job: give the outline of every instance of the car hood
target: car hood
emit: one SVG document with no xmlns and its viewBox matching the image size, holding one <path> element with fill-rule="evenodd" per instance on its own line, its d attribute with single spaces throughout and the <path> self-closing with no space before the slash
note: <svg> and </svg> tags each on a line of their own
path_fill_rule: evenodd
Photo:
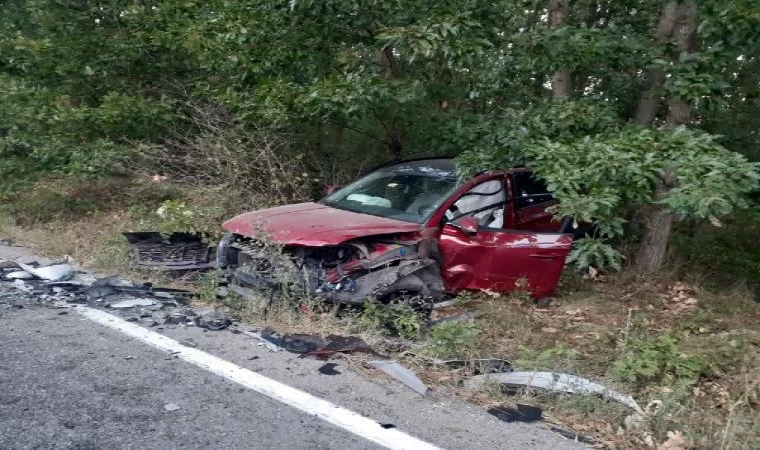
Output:
<svg viewBox="0 0 760 450">
<path fill-rule="evenodd" d="M 421 229 L 422 225 L 343 210 L 316 203 L 309 202 L 266 209 L 244 213 L 233 218 L 223 224 L 223 228 L 227 231 L 255 238 L 262 230 L 273 239 L 287 245 L 312 246 L 321 246 L 336 245 L 348 240 L 375 235 L 413 232 Z"/>
</svg>

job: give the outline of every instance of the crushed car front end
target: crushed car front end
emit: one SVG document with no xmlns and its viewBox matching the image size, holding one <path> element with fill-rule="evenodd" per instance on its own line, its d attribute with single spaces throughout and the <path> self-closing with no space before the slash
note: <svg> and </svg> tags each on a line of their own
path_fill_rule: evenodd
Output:
<svg viewBox="0 0 760 450">
<path fill-rule="evenodd" d="M 227 269 L 234 286 L 244 293 L 249 289 L 267 289 L 303 293 L 317 297 L 329 302 L 348 304 L 363 304 L 369 297 L 382 300 L 401 291 L 434 301 L 444 296 L 444 289 L 438 263 L 427 255 L 425 240 L 420 234 L 410 233 L 399 235 L 368 236 L 331 245 L 318 246 L 286 245 L 268 240 L 264 237 L 255 238 L 229 232 L 221 241 L 217 253 L 219 266 Z"/>
</svg>

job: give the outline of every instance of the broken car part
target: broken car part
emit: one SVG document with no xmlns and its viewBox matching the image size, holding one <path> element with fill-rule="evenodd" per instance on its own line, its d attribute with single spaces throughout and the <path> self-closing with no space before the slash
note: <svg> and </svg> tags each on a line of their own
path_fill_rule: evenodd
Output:
<svg viewBox="0 0 760 450">
<path fill-rule="evenodd" d="M 232 322 L 230 318 L 219 313 L 213 313 L 215 314 L 200 315 L 195 318 L 195 324 L 200 327 L 209 330 L 214 331 L 218 331 L 226 328 L 231 325 Z"/>
<path fill-rule="evenodd" d="M 517 409 L 506 407 L 495 407 L 488 409 L 488 412 L 504 422 L 534 422 L 542 419 L 542 409 L 537 407 L 523 404 L 517 404 Z"/>
<path fill-rule="evenodd" d="M 334 369 L 337 367 L 337 363 L 326 363 L 318 369 L 318 372 L 322 374 L 332 376 L 341 374 L 342 373 Z"/>
<path fill-rule="evenodd" d="M 367 353 L 382 357 L 383 356 L 376 352 L 361 338 L 353 336 L 341 336 L 331 335 L 326 338 L 328 343 L 324 346 L 316 350 L 305 353 L 300 356 L 301 358 L 311 356 L 321 360 L 327 360 L 338 353 Z"/>
<path fill-rule="evenodd" d="M 23 271 L 15 271 L 7 273 L 5 276 L 6 279 L 16 279 L 20 280 L 29 279 L 33 279 L 34 277 L 35 276 L 30 273 L 22 270 Z"/>
<path fill-rule="evenodd" d="M 203 236 L 196 233 L 179 233 L 164 234 L 157 232 L 125 232 L 123 233 L 133 250 L 133 260 L 137 265 L 174 270 L 193 270 L 209 268 L 214 266 L 214 249 L 203 242 Z"/>
<path fill-rule="evenodd" d="M 400 364 L 394 360 L 383 360 L 381 361 L 370 361 L 369 364 L 385 373 L 408 387 L 424 397 L 428 391 L 428 387 L 418 378 L 414 372 Z"/>
<path fill-rule="evenodd" d="M 143 298 L 136 298 L 132 299 L 128 299 L 109 304 L 109 308 L 119 309 L 130 308 L 140 306 L 152 306 L 157 303 L 155 300 Z"/>
<path fill-rule="evenodd" d="M 484 388 L 488 382 L 497 383 L 512 387 L 537 388 L 557 392 L 570 393 L 597 394 L 612 399 L 633 409 L 637 412 L 644 413 L 636 402 L 630 395 L 625 395 L 584 378 L 568 374 L 549 372 L 509 372 L 505 373 L 478 375 L 464 381 L 464 386 L 468 389 L 478 390 Z"/>
<path fill-rule="evenodd" d="M 36 268 L 26 264 L 18 263 L 19 267 L 23 270 L 31 274 L 35 277 L 43 280 L 52 281 L 63 281 L 68 279 L 73 275 L 74 269 L 72 265 L 68 264 L 58 264 Z"/>
</svg>

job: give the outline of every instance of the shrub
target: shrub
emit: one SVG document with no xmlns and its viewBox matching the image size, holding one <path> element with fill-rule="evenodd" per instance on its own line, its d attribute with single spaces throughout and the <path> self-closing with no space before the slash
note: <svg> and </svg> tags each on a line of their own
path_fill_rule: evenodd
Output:
<svg viewBox="0 0 760 450">
<path fill-rule="evenodd" d="M 482 331 L 478 324 L 471 322 L 453 322 L 439 325 L 433 328 L 429 335 L 428 349 L 434 354 L 438 356 L 450 356 L 472 350 L 477 342 L 477 337 Z"/>
<path fill-rule="evenodd" d="M 709 372 L 710 364 L 702 355 L 688 355 L 682 352 L 679 346 L 679 339 L 671 334 L 667 334 L 655 340 L 643 337 L 631 339 L 627 343 L 625 351 L 622 356 L 613 366 L 613 375 L 619 379 L 630 382 L 642 383 L 649 381 L 659 381 L 666 377 L 672 378 L 676 381 L 694 381 Z"/>
</svg>

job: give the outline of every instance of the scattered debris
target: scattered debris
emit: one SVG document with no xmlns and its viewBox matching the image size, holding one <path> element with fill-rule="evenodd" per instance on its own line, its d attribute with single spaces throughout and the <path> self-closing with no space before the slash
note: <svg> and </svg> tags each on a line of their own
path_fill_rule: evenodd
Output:
<svg viewBox="0 0 760 450">
<path fill-rule="evenodd" d="M 475 390 L 482 389 L 489 382 L 494 382 L 513 387 L 516 386 L 532 388 L 538 388 L 557 392 L 574 393 L 597 394 L 613 399 L 643 414 L 642 410 L 633 398 L 629 395 L 625 395 L 584 378 L 567 374 L 550 372 L 509 372 L 505 373 L 478 375 L 464 381 L 465 388 Z"/>
<path fill-rule="evenodd" d="M 324 339 L 318 336 L 302 334 L 296 334 L 292 335 L 286 335 L 282 337 L 280 345 L 284 349 L 293 353 L 298 353 L 302 354 L 312 352 L 324 347 L 327 343 Z"/>
<path fill-rule="evenodd" d="M 172 412 L 180 410 L 181 408 L 180 406 L 174 403 L 168 403 L 164 405 L 164 410 L 169 411 L 167 412 Z"/>
<path fill-rule="evenodd" d="M 183 324 L 187 324 L 188 320 L 186 313 L 183 311 L 171 311 L 165 315 L 164 320 L 164 324 L 172 324 L 176 325 Z"/>
<path fill-rule="evenodd" d="M 327 360 L 337 353 L 367 353 L 382 357 L 383 356 L 376 352 L 361 338 L 353 336 L 344 336 L 330 335 L 325 339 L 329 342 L 319 349 L 302 354 L 301 358 L 309 356 L 313 356 L 318 359 L 323 360 Z"/>
<path fill-rule="evenodd" d="M 199 345 L 191 338 L 188 338 L 181 341 L 180 340 L 180 344 L 191 348 L 195 348 Z"/>
<path fill-rule="evenodd" d="M 534 422 L 542 419 L 542 409 L 537 407 L 523 404 L 517 404 L 517 409 L 506 407 L 496 407 L 488 409 L 488 412 L 504 422 Z"/>
<path fill-rule="evenodd" d="M 138 306 L 152 306 L 156 304 L 155 300 L 144 298 L 134 298 L 116 302 L 109 305 L 110 308 L 119 309 L 130 308 Z"/>
<path fill-rule="evenodd" d="M 325 375 L 338 375 L 342 373 L 334 369 L 337 367 L 337 363 L 326 363 L 318 369 L 318 372 Z"/>
<path fill-rule="evenodd" d="M 197 315 L 195 319 L 195 324 L 200 327 L 212 331 L 218 331 L 226 328 L 230 326 L 232 322 L 229 317 L 218 311 L 213 310 L 210 312 L 203 312 Z"/>
<path fill-rule="evenodd" d="M 370 361 L 369 364 L 385 373 L 408 387 L 423 396 L 427 395 L 428 388 L 411 370 L 403 366 L 394 360 L 383 360 L 381 361 Z"/>
</svg>

